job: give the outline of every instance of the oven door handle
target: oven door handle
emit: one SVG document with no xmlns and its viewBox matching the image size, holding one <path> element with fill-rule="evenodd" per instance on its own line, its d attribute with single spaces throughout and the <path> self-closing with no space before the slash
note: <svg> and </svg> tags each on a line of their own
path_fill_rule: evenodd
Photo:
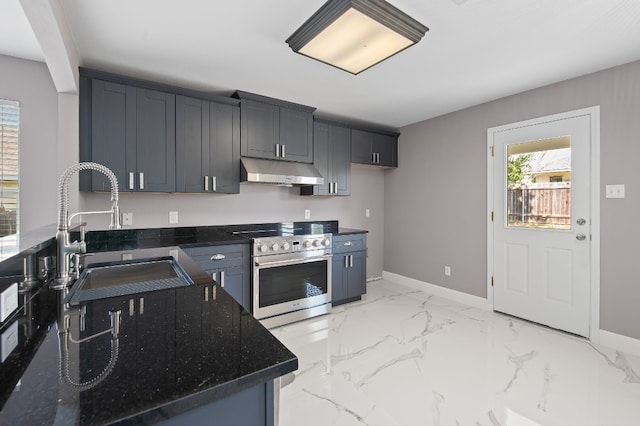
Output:
<svg viewBox="0 0 640 426">
<path fill-rule="evenodd" d="M 327 255 L 305 258 L 301 258 L 291 259 L 276 261 L 263 261 L 260 259 L 255 259 L 255 265 L 258 267 L 263 267 L 282 266 L 298 264 L 315 262 L 319 261 L 328 260 L 332 258 L 331 254 Z"/>
</svg>

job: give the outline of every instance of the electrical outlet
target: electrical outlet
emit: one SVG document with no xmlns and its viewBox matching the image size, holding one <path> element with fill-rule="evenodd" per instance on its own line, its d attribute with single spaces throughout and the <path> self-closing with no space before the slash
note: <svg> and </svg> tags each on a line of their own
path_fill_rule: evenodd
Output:
<svg viewBox="0 0 640 426">
<path fill-rule="evenodd" d="M 304 218 L 306 219 L 310 219 L 311 217 L 311 210 L 309 209 L 305 209 L 304 212 Z"/>
<path fill-rule="evenodd" d="M 370 209 L 365 209 L 365 217 L 370 217 Z"/>
<path fill-rule="evenodd" d="M 179 220 L 178 211 L 170 211 L 169 214 L 169 224 L 178 224 Z"/>
<path fill-rule="evenodd" d="M 0 321 L 3 321 L 11 315 L 18 307 L 18 283 L 14 283 L 0 294 Z"/>
<path fill-rule="evenodd" d="M 449 266 L 445 266 L 444 271 L 445 276 L 451 276 L 451 267 Z"/>
<path fill-rule="evenodd" d="M 121 257 L 122 261 L 129 261 L 133 260 L 133 254 L 131 253 L 122 253 Z"/>
<path fill-rule="evenodd" d="M 131 212 L 123 212 L 122 215 L 122 225 L 125 226 L 132 226 L 133 224 L 133 213 Z"/>
</svg>

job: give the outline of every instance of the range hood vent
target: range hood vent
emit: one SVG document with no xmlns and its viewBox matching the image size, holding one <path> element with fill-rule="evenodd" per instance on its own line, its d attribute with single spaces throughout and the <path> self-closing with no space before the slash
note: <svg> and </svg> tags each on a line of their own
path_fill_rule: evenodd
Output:
<svg viewBox="0 0 640 426">
<path fill-rule="evenodd" d="M 259 159 L 244 157 L 241 158 L 241 182 L 248 182 L 290 186 L 295 185 L 319 185 L 324 184 L 324 179 L 317 169 L 311 164 L 283 161 Z"/>
</svg>

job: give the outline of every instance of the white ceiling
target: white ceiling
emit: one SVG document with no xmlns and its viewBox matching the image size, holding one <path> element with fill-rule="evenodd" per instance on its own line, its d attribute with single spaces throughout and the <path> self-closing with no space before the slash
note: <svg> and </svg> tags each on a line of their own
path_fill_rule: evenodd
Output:
<svg viewBox="0 0 640 426">
<path fill-rule="evenodd" d="M 356 76 L 293 53 L 284 41 L 326 1 L 324 0 L 52 0 L 61 2 L 83 66 L 166 82 L 227 95 L 238 89 L 316 107 L 319 115 L 382 125 L 395 128 L 526 90 L 640 59 L 640 0 L 389 0 L 393 4 L 431 29 L 420 43 Z M 42 54 L 18 0 L 0 0 L 0 54 L 43 61 Z"/>
</svg>

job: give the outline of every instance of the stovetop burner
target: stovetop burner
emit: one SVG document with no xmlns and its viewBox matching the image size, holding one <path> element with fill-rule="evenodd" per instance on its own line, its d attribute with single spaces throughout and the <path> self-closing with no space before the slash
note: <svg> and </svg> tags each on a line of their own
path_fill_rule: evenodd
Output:
<svg viewBox="0 0 640 426">
<path fill-rule="evenodd" d="M 230 227 L 230 231 L 234 234 L 254 239 L 258 238 L 275 237 L 300 236 L 311 235 L 322 235 L 336 232 L 337 228 L 337 222 L 290 222 L 272 223 L 248 225 L 239 225 Z"/>
</svg>

